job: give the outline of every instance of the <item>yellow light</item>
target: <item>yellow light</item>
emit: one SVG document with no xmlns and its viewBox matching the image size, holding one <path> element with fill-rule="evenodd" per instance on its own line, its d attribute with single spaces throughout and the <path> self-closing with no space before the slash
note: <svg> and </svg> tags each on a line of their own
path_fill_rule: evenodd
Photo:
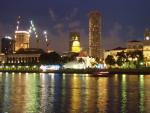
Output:
<svg viewBox="0 0 150 113">
<path fill-rule="evenodd" d="M 81 48 L 80 47 L 80 42 L 78 41 L 74 41 L 72 45 L 72 52 L 80 52 Z"/>
<path fill-rule="evenodd" d="M 29 32 L 27 31 L 15 31 L 15 33 L 25 33 L 29 35 Z"/>
</svg>

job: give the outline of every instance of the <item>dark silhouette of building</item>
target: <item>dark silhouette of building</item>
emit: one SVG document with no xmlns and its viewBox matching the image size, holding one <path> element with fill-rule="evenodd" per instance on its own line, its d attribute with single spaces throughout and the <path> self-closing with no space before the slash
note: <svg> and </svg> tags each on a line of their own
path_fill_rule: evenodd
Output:
<svg viewBox="0 0 150 113">
<path fill-rule="evenodd" d="M 11 39 L 11 37 L 7 36 L 1 39 L 1 52 L 5 54 L 12 54 L 14 50 L 14 41 L 15 40 Z"/>
</svg>

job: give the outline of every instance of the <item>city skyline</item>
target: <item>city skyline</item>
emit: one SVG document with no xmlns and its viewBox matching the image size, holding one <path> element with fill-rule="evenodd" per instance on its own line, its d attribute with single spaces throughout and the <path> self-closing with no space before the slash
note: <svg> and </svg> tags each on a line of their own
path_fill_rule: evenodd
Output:
<svg viewBox="0 0 150 113">
<path fill-rule="evenodd" d="M 113 3 L 106 1 L 90 1 L 82 2 L 78 0 L 74 1 L 63 0 L 62 2 L 56 0 L 52 2 L 48 1 L 42 1 L 36 0 L 20 2 L 19 0 L 12 1 L 2 0 L 0 6 L 0 18 L 1 16 L 0 23 L 0 36 L 8 35 L 13 33 L 16 27 L 16 21 L 18 16 L 21 16 L 22 18 L 21 26 L 26 30 L 29 25 L 28 20 L 29 22 L 32 18 L 35 23 L 35 25 L 40 32 L 44 30 L 48 31 L 49 38 L 51 41 L 51 46 L 54 50 L 59 51 L 67 51 L 69 42 L 69 32 L 73 31 L 80 32 L 81 36 L 81 47 L 88 48 L 88 13 L 93 10 L 98 10 L 102 15 L 102 20 L 103 24 L 102 29 L 102 37 L 104 48 L 108 49 L 109 48 L 113 48 L 120 45 L 125 45 L 125 41 L 135 39 L 144 40 L 144 32 L 145 28 L 149 27 L 150 23 L 150 17 L 149 13 L 150 7 L 149 9 L 148 5 L 150 1 L 147 0 L 143 1 L 138 0 L 128 1 L 130 0 L 125 1 L 121 1 L 117 0 Z M 60 44 L 63 40 L 64 44 Z M 32 5 L 36 4 L 36 6 Z M 11 4 L 11 6 L 8 5 Z"/>
</svg>

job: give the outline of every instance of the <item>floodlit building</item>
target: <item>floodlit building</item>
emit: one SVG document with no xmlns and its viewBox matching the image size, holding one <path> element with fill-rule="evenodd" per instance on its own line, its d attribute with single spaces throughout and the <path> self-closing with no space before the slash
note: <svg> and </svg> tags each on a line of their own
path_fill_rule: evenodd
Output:
<svg viewBox="0 0 150 113">
<path fill-rule="evenodd" d="M 74 52 L 79 53 L 81 51 L 80 42 L 80 34 L 76 32 L 71 32 L 70 35 L 70 44 L 69 48 L 70 52 Z"/>
<path fill-rule="evenodd" d="M 89 13 L 89 56 L 96 58 L 99 58 L 101 61 L 103 58 L 103 52 L 101 39 L 102 25 L 102 18 L 101 14 L 97 11 L 93 11 Z"/>
<path fill-rule="evenodd" d="M 130 40 L 132 41 L 128 41 L 127 46 L 127 51 L 132 51 L 141 50 L 142 52 L 143 48 L 143 42 L 136 40 Z"/>
<path fill-rule="evenodd" d="M 17 51 L 22 48 L 27 49 L 25 48 L 29 48 L 29 39 L 30 35 L 29 32 L 25 31 L 16 31 L 15 34 L 15 51 Z"/>
<path fill-rule="evenodd" d="M 45 53 L 42 49 L 32 48 L 29 48 L 25 49 L 20 49 L 14 54 L 10 54 L 5 56 L 5 63 L 10 64 L 32 64 L 39 63 L 39 58 L 41 54 Z"/>
<path fill-rule="evenodd" d="M 117 55 L 116 57 L 117 53 L 122 52 L 122 51 L 127 52 L 127 49 L 122 47 L 118 47 L 110 50 L 106 50 L 104 53 L 104 59 L 106 59 L 108 55 L 112 55 L 115 59 L 117 59 Z"/>
<path fill-rule="evenodd" d="M 1 52 L 5 54 L 12 54 L 14 50 L 14 40 L 9 36 L 5 36 L 5 37 L 1 39 Z"/>
<path fill-rule="evenodd" d="M 150 66 L 150 29 L 146 29 L 144 34 L 144 38 L 143 49 L 144 61 L 146 65 L 146 66 Z"/>
</svg>

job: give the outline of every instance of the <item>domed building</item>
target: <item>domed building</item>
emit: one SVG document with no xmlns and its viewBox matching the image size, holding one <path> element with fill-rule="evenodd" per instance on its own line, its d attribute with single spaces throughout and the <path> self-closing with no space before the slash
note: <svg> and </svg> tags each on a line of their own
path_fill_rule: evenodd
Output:
<svg viewBox="0 0 150 113">
<path fill-rule="evenodd" d="M 73 41 L 72 48 L 72 52 L 76 52 L 76 53 L 80 52 L 80 42 L 78 40 L 74 40 L 76 41 Z"/>
<path fill-rule="evenodd" d="M 79 53 L 81 50 L 80 41 L 80 37 L 79 33 L 75 32 L 71 32 L 70 35 L 70 48 L 69 46 L 70 52 L 72 52 Z"/>
</svg>

